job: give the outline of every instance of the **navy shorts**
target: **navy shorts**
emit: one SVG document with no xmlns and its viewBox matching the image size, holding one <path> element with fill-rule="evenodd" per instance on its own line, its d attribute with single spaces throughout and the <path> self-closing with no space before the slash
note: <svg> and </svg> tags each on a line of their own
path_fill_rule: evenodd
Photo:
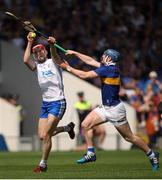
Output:
<svg viewBox="0 0 162 180">
<path fill-rule="evenodd" d="M 64 99 L 62 100 L 55 101 L 49 102 L 43 101 L 42 104 L 40 116 L 40 118 L 48 118 L 48 114 L 51 114 L 60 119 L 62 119 L 63 116 L 65 112 L 66 108 L 66 100 Z"/>
</svg>

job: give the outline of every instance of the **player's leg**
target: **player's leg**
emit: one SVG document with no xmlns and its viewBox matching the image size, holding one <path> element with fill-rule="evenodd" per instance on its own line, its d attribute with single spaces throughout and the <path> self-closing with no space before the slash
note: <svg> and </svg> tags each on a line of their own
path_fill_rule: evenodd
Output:
<svg viewBox="0 0 162 180">
<path fill-rule="evenodd" d="M 43 137 L 43 152 L 42 159 L 46 160 L 47 161 L 49 153 L 51 149 L 52 144 L 51 139 L 52 135 L 56 128 L 58 124 L 60 119 L 59 119 L 56 117 L 50 114 L 48 116 L 48 120 L 46 125 L 45 128 L 45 129 Z"/>
<path fill-rule="evenodd" d="M 56 136 L 55 135 L 63 132 L 67 132 L 72 140 L 73 138 L 74 140 L 75 134 L 74 130 L 75 124 L 72 122 L 71 122 L 65 126 L 56 127 L 52 135 L 52 136 Z M 41 116 L 42 117 L 44 118 L 40 118 L 38 126 L 38 135 L 42 141 L 42 137 L 44 133 L 45 127 L 47 123 L 47 116 L 44 112 L 42 109 Z M 65 110 L 64 111 L 62 107 L 61 109 L 63 110 L 61 111 L 60 112 L 59 118 L 61 119 L 63 117 Z M 52 111 L 51 109 L 51 114 L 55 114 Z"/>
<path fill-rule="evenodd" d="M 99 149 L 101 149 L 100 146 L 103 142 L 105 138 L 106 134 L 105 128 L 103 124 L 101 125 L 100 125 L 94 128 L 94 137 L 96 141 L 96 145 L 95 146 Z"/>
<path fill-rule="evenodd" d="M 34 168 L 34 172 L 39 172 L 46 171 L 47 167 L 47 161 L 49 153 L 51 149 L 52 143 L 51 139 L 54 131 L 55 131 L 60 120 L 64 114 L 64 113 L 66 109 L 66 102 L 64 99 L 62 100 L 50 102 L 43 102 L 42 105 L 40 118 L 38 127 L 38 131 L 40 138 L 41 139 L 43 140 L 42 147 L 42 158 L 39 165 L 35 170 Z"/>
<path fill-rule="evenodd" d="M 39 136 L 40 140 L 43 140 L 43 136 L 45 132 L 45 127 L 47 123 L 48 119 L 46 118 L 40 118 L 38 122 L 38 138 Z"/>
<path fill-rule="evenodd" d="M 67 132 L 68 133 L 70 138 L 73 139 L 75 138 L 75 133 L 74 129 L 75 125 L 73 122 L 68 123 L 66 126 L 62 126 L 56 127 L 56 128 L 52 135 L 53 136 L 57 135 L 58 134 L 63 132 Z"/>
<path fill-rule="evenodd" d="M 159 153 L 155 152 L 149 148 L 149 146 L 139 137 L 132 133 L 132 132 L 128 123 L 127 121 L 125 124 L 119 126 L 115 126 L 118 131 L 126 141 L 133 143 L 135 145 L 145 152 L 148 157 L 149 158 L 152 165 L 152 168 L 154 171 L 158 169 L 159 165 Z"/>
<path fill-rule="evenodd" d="M 150 150 L 150 149 L 146 143 L 139 137 L 132 133 L 132 132 L 128 123 L 128 122 L 124 124 L 119 126 L 115 126 L 118 131 L 126 141 L 128 141 L 132 143 L 138 147 L 146 153 Z"/>
<path fill-rule="evenodd" d="M 39 121 L 38 130 L 39 136 L 42 141 L 42 156 L 41 160 L 39 164 L 39 166 L 37 166 L 34 170 L 34 172 L 45 172 L 47 169 L 47 162 L 50 151 L 51 150 L 52 142 L 51 140 L 53 132 L 56 128 L 60 120 L 56 117 L 50 114 L 49 114 L 47 119 L 42 119 L 41 117 Z"/>
<path fill-rule="evenodd" d="M 91 127 L 95 124 L 103 121 L 101 117 L 100 117 L 94 110 L 90 112 L 82 123 L 82 126 L 85 138 L 87 145 L 87 153 L 83 156 L 84 157 L 80 159 L 76 162 L 79 164 L 81 164 L 89 162 L 95 161 L 96 159 L 95 151 L 93 143 L 93 129 L 90 129 L 90 127 Z"/>
<path fill-rule="evenodd" d="M 51 106 L 49 112 L 51 114 L 52 114 L 56 117 L 57 117 L 61 120 L 66 110 L 66 100 L 64 99 L 59 101 L 53 102 L 52 101 Z M 75 124 L 72 122 L 71 122 L 65 126 L 56 127 L 55 130 L 54 130 L 52 135 L 55 136 L 55 135 L 63 132 L 67 132 L 72 140 L 73 138 L 74 140 L 75 134 L 74 130 Z"/>
</svg>

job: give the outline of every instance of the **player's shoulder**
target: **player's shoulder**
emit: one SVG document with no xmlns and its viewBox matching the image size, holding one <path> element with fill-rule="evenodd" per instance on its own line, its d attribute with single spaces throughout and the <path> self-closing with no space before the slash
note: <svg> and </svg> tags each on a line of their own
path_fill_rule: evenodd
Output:
<svg viewBox="0 0 162 180">
<path fill-rule="evenodd" d="M 52 58 L 49 58 L 45 61 L 48 62 L 53 62 Z"/>
<path fill-rule="evenodd" d="M 53 65 L 56 66 L 56 63 L 51 59 L 53 58 L 49 58 L 46 60 L 46 64 L 52 65 L 50 66 L 52 67 Z"/>
<path fill-rule="evenodd" d="M 115 71 L 119 71 L 119 67 L 115 64 L 116 65 L 111 65 L 107 66 L 109 70 L 113 71 L 117 72 Z"/>
<path fill-rule="evenodd" d="M 112 64 L 108 65 L 101 65 L 100 68 L 103 69 L 114 70 L 118 70 L 119 69 L 118 66 L 115 65 L 115 64 Z"/>
</svg>

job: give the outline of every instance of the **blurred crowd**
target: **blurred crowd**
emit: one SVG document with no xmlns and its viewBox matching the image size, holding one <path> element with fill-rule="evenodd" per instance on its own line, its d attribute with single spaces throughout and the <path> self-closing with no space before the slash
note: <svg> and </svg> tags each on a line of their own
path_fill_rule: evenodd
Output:
<svg viewBox="0 0 162 180">
<path fill-rule="evenodd" d="M 126 86 L 122 86 L 120 93 L 120 96 L 122 100 L 128 103 L 134 107 L 136 111 L 137 115 L 137 127 L 139 134 L 140 135 L 146 140 L 151 147 L 155 147 L 160 146 L 158 139 L 162 137 L 162 84 L 159 80 L 156 71 L 152 71 L 149 73 L 149 77 L 148 79 L 143 86 L 143 91 L 140 87 L 137 82 L 137 81 L 133 80 L 129 82 Z"/>
<path fill-rule="evenodd" d="M 112 0 L 90 0 L 86 1 L 80 0 L 24 0 L 0 0 L 0 6 L 2 11 L 10 11 L 25 20 L 29 20 L 41 31 L 48 35 L 53 35 L 57 38 L 57 43 L 67 49 L 72 49 L 89 55 L 99 60 L 104 50 L 108 48 L 113 48 L 118 50 L 122 55 L 120 64 L 122 84 L 121 97 L 133 106 L 134 106 L 137 111 L 139 124 L 148 127 L 148 119 L 158 119 L 153 121 L 155 131 L 159 133 L 159 121 L 158 105 L 161 100 L 162 102 L 162 86 L 161 82 L 162 78 L 162 40 L 162 0 L 122 0 L 118 1 Z M 24 48 L 26 37 L 26 32 L 23 31 L 21 25 L 7 17 L 1 11 L 0 22 L 0 38 L 8 41 L 21 48 Z M 70 57 L 69 60 L 70 64 L 84 70 L 88 70 L 91 68 L 74 57 Z M 88 81 L 99 87 L 101 82 L 98 79 L 90 80 Z M 46 44 L 47 42 L 38 36 L 37 42 Z M 153 141 L 151 136 L 148 141 Z M 60 52 L 60 55 L 64 57 L 64 54 Z M 147 127 L 147 133 L 151 130 Z"/>
</svg>

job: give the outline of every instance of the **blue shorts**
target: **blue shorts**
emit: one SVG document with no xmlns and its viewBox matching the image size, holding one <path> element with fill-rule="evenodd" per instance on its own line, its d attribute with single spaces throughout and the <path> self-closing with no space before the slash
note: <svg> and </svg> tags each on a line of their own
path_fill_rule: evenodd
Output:
<svg viewBox="0 0 162 180">
<path fill-rule="evenodd" d="M 43 101 L 42 104 L 40 116 L 40 118 L 48 118 L 48 114 L 51 114 L 60 119 L 62 119 L 63 116 L 65 112 L 66 108 L 66 100 L 64 99 L 62 100 L 55 101 L 49 102 Z"/>
</svg>

